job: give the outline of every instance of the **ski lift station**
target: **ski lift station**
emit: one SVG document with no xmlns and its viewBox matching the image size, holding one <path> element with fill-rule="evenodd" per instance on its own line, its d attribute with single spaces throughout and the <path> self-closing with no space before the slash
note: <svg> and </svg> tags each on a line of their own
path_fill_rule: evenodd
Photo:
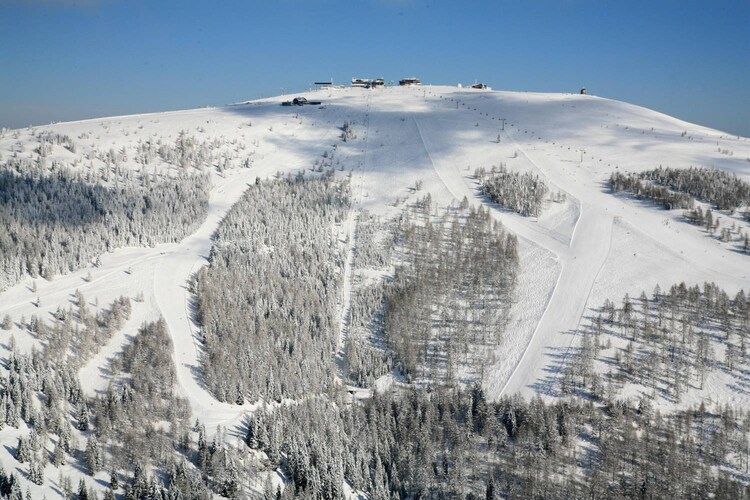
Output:
<svg viewBox="0 0 750 500">
<path fill-rule="evenodd" d="M 352 78 L 351 83 L 352 87 L 370 88 L 379 87 L 385 87 L 385 80 L 382 78 L 368 79 L 370 78 Z"/>
</svg>

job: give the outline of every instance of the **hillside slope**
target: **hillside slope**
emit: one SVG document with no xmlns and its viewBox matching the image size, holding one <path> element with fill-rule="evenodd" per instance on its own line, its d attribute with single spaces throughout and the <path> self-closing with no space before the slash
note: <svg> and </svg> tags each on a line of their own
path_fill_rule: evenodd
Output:
<svg viewBox="0 0 750 500">
<path fill-rule="evenodd" d="M 351 171 L 352 216 L 337 228 L 345 252 L 353 252 L 357 214 L 364 210 L 388 218 L 398 217 L 402 207 L 429 192 L 436 206 L 458 205 L 465 197 L 471 206 L 488 206 L 492 217 L 519 237 L 520 272 L 507 330 L 482 381 L 490 399 L 513 393 L 555 395 L 553 387 L 578 337 L 572 334 L 586 321 L 586 312 L 608 300 L 685 281 L 692 285 L 713 281 L 729 293 L 750 289 L 750 258 L 732 242 L 724 242 L 683 221 L 682 211 L 667 211 L 635 197 L 611 194 L 606 182 L 613 171 L 640 171 L 661 166 L 719 168 L 750 181 L 750 140 L 691 124 L 633 105 L 592 96 L 483 91 L 440 86 L 375 89 L 335 89 L 306 93 L 306 97 L 322 100 L 323 106 L 280 107 L 287 96 L 223 107 L 72 122 L 6 132 L 0 137 L 1 161 L 16 157 L 36 158 L 40 133 L 67 136 L 76 144 L 75 151 L 55 144 L 44 153 L 46 169 L 67 167 L 85 177 L 86 172 L 109 168 L 96 152 L 124 152 L 117 169 L 130 169 L 145 177 L 180 168 L 162 158 L 147 165 L 138 158 L 145 144 L 170 144 L 182 137 L 192 137 L 195 151 L 210 151 L 197 169 L 208 173 L 212 182 L 207 215 L 196 231 L 178 243 L 165 243 L 149 248 L 118 248 L 101 256 L 97 264 L 48 279 L 28 277 L 0 293 L 0 318 L 8 314 L 16 324 L 2 333 L 2 357 L 6 359 L 11 334 L 22 352 L 43 344 L 19 322 L 34 316 L 49 319 L 58 308 L 68 308 L 75 290 L 80 290 L 97 310 L 122 295 L 135 299 L 132 317 L 78 373 L 86 394 L 101 394 L 110 383 L 109 360 L 121 351 L 143 321 L 164 318 L 174 346 L 177 385 L 211 436 L 220 425 L 232 435 L 244 433 L 243 418 L 260 403 L 219 403 L 202 383 L 200 334 L 191 312 L 190 276 L 209 259 L 214 234 L 224 215 L 255 180 L 331 166 L 342 178 Z M 481 193 L 474 171 L 502 165 L 515 172 L 531 172 L 541 177 L 558 200 L 546 199 L 540 217 L 525 217 L 493 203 Z M 347 263 L 338 358 L 344 357 L 352 270 Z M 21 467 L 8 450 L 15 446 L 17 432 L 0 429 L 0 462 Z M 731 395 L 735 404 L 749 404 L 748 395 Z M 737 217 L 730 220 L 748 233 L 749 225 Z M 340 138 L 346 123 L 351 134 L 345 142 Z M 80 473 L 70 465 L 65 472 L 74 477 Z M 44 488 L 32 485 L 32 493 L 39 494 Z"/>
</svg>

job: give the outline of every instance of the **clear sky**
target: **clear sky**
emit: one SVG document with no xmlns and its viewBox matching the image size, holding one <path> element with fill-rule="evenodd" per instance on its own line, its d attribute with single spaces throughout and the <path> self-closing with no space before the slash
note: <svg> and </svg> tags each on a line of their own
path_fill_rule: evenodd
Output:
<svg viewBox="0 0 750 500">
<path fill-rule="evenodd" d="M 0 126 L 18 127 L 54 121 L 222 104 L 307 88 L 312 81 L 334 77 L 334 82 L 346 83 L 354 76 L 385 77 L 388 81 L 415 74 L 427 83 L 454 84 L 482 81 L 497 89 L 567 92 L 586 86 L 591 93 L 643 105 L 684 119 L 750 137 L 750 0 L 723 1 L 661 0 L 517 0 L 507 1 L 357 0 L 172 1 L 168 0 L 0 0 Z"/>
</svg>

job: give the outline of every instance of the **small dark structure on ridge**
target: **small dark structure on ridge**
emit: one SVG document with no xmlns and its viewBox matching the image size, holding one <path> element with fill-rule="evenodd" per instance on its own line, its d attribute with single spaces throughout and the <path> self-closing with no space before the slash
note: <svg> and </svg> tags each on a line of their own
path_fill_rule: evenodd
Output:
<svg viewBox="0 0 750 500">
<path fill-rule="evenodd" d="M 370 78 L 353 78 L 351 82 L 352 87 L 368 88 L 383 87 L 385 86 L 385 80 L 382 78 L 368 79 Z"/>
<path fill-rule="evenodd" d="M 310 101 L 303 97 L 297 97 L 290 101 L 286 101 L 282 102 L 282 106 L 290 106 L 294 105 L 298 106 L 311 105 L 320 105 L 322 101 Z"/>
<path fill-rule="evenodd" d="M 363 78 L 352 78 L 351 83 L 352 87 L 356 87 L 369 88 L 371 85 L 372 81 L 371 79 Z"/>
<path fill-rule="evenodd" d="M 399 80 L 399 86 L 417 85 L 421 85 L 421 81 L 418 78 L 414 77 L 410 77 Z"/>
</svg>

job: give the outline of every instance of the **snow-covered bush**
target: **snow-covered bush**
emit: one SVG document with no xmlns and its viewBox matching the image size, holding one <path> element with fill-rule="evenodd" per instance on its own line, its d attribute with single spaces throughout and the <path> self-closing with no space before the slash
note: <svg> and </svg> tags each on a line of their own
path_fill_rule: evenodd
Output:
<svg viewBox="0 0 750 500">
<path fill-rule="evenodd" d="M 545 196 L 548 190 L 547 186 L 540 177 L 529 172 L 521 173 L 508 171 L 505 165 L 494 167 L 488 174 L 484 168 L 476 170 L 475 175 L 480 181 L 482 192 L 489 197 L 492 201 L 520 214 L 526 216 L 539 216 Z"/>
<path fill-rule="evenodd" d="M 631 173 L 627 174 L 623 174 L 619 172 L 615 172 L 610 175 L 609 185 L 613 192 L 617 192 L 626 191 L 634 194 L 639 198 L 643 198 L 655 201 L 663 205 L 667 210 L 676 209 L 685 209 L 694 207 L 694 201 L 692 197 L 686 193 L 673 191 L 663 186 L 655 184 L 649 181 L 643 181 L 640 175 Z"/>
<path fill-rule="evenodd" d="M 738 178 L 735 174 L 712 168 L 700 168 L 692 167 L 687 169 L 667 168 L 661 166 L 655 169 L 629 174 L 613 173 L 610 179 L 610 186 L 617 191 L 626 190 L 673 205 L 667 208 L 692 208 L 692 201 L 691 196 L 712 204 L 719 210 L 732 210 L 742 206 L 750 205 L 750 183 Z M 639 180 L 648 181 L 642 184 Z"/>
</svg>

